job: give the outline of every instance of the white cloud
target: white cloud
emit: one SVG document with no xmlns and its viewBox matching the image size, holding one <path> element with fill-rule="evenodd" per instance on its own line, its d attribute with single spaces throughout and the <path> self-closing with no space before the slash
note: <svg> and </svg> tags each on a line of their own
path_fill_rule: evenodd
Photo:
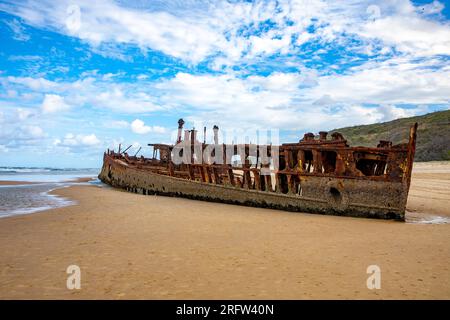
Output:
<svg viewBox="0 0 450 320">
<path fill-rule="evenodd" d="M 81 0 L 76 3 L 81 9 L 81 18 L 77 28 L 68 28 L 67 22 L 76 18 L 73 11 L 68 13 L 67 10 L 74 2 L 67 0 L 58 2 L 48 1 L 38 2 L 30 1 L 25 5 L 16 7 L 11 5 L 4 5 L 0 8 L 21 17 L 29 24 L 42 27 L 48 27 L 55 30 L 84 40 L 97 47 L 101 44 L 113 42 L 117 43 L 134 44 L 142 48 L 150 48 L 161 51 L 174 57 L 181 58 L 191 61 L 197 62 L 203 59 L 214 50 L 215 43 L 224 41 L 224 37 L 210 29 L 209 25 L 194 20 L 192 16 L 183 18 L 168 12 L 160 11 L 138 10 L 126 8 L 108 0 L 93 1 Z"/>
<path fill-rule="evenodd" d="M 144 80 L 148 79 L 148 75 L 142 74 L 138 75 L 136 78 L 139 80 Z"/>
<path fill-rule="evenodd" d="M 12 55 L 8 57 L 9 62 L 10 61 L 40 61 L 44 59 L 40 56 L 34 55 Z"/>
<path fill-rule="evenodd" d="M 17 115 L 12 114 L 7 114 L 3 117 L 0 113 L 0 145 L 2 145 L 7 149 L 19 148 L 25 146 L 33 146 L 42 143 L 48 136 L 45 132 L 39 125 L 28 123 L 18 120 Z"/>
<path fill-rule="evenodd" d="M 450 68 L 441 66 L 446 64 L 438 59 L 416 61 L 412 59 L 402 58 L 395 58 L 377 63 L 369 62 L 351 69 L 344 75 L 338 75 L 323 76 L 318 79 L 318 85 L 305 92 L 305 96 L 311 99 L 319 99 L 325 93 L 336 102 L 351 103 L 394 104 L 448 104 L 450 100 Z"/>
<path fill-rule="evenodd" d="M 131 124 L 131 129 L 134 133 L 141 134 L 146 134 L 152 131 L 152 128 L 148 126 L 145 126 L 144 122 L 138 119 L 135 119 Z"/>
<path fill-rule="evenodd" d="M 58 95 L 52 94 L 46 94 L 43 101 L 42 105 L 42 109 L 43 113 L 54 113 L 59 112 L 66 111 L 70 109 L 69 105 L 65 103 L 64 98 Z"/>
<path fill-rule="evenodd" d="M 30 109 L 18 108 L 16 110 L 17 116 L 20 121 L 23 121 L 35 115 L 35 111 Z"/>
<path fill-rule="evenodd" d="M 420 106 L 433 104 L 448 105 L 450 100 L 450 85 L 449 68 L 442 58 L 427 58 L 418 59 L 406 56 L 401 58 L 393 58 L 382 61 L 373 60 L 347 70 L 342 74 L 331 73 L 322 75 L 314 69 L 301 68 L 299 72 L 274 72 L 266 76 L 258 75 L 247 76 L 233 72 L 215 75 L 207 74 L 195 75 L 183 72 L 178 73 L 172 78 L 160 80 L 143 80 L 137 83 L 119 82 L 113 78 L 91 73 L 74 82 L 56 82 L 40 78 L 0 77 L 0 81 L 7 90 L 16 90 L 18 93 L 30 88 L 33 95 L 45 95 L 44 101 L 50 101 L 48 110 L 57 110 L 54 104 L 58 106 L 67 104 L 95 108 L 107 108 L 120 114 L 133 113 L 143 113 L 166 110 L 174 112 L 181 111 L 192 121 L 205 120 L 222 123 L 226 127 L 274 127 L 290 129 L 300 129 L 314 125 L 321 128 L 328 128 L 332 126 L 357 124 L 363 121 L 382 121 L 397 116 L 413 115 L 423 111 Z M 120 120 L 105 123 L 104 127 L 115 128 L 131 127 L 131 131 L 138 134 L 165 133 L 166 128 L 146 125 L 142 120 L 137 119 L 131 123 Z M 384 106 L 389 106 L 393 111 L 387 115 L 382 112 Z M 417 105 L 407 110 L 402 108 L 403 104 Z M 378 105 L 379 110 L 364 105 Z"/>
<path fill-rule="evenodd" d="M 75 99 L 79 100 L 82 103 L 87 103 L 99 107 L 108 108 L 117 111 L 132 113 L 139 113 L 160 110 L 161 108 L 152 101 L 154 98 L 144 91 L 148 88 L 143 88 L 135 84 L 118 84 L 118 83 L 106 85 L 105 83 L 96 82 L 95 86 L 91 83 L 86 83 L 86 87 L 84 89 L 86 96 L 78 95 Z M 96 87 L 97 83 L 105 87 Z"/>
<path fill-rule="evenodd" d="M 100 143 L 100 141 L 96 136 L 95 134 L 89 134 L 91 135 L 87 135 L 81 136 L 81 144 L 88 146 L 91 146 L 96 145 Z"/>
<path fill-rule="evenodd" d="M 84 74 L 80 79 L 72 82 L 62 81 L 51 81 L 44 78 L 18 77 L 0 77 L 0 83 L 9 90 L 14 90 L 24 92 L 29 96 L 29 101 L 44 96 L 42 104 L 42 111 L 45 113 L 50 113 L 69 110 L 71 105 L 83 106 L 85 105 L 100 108 L 106 108 L 116 111 L 130 113 L 138 113 L 155 111 L 165 109 L 156 104 L 155 98 L 151 93 L 152 87 L 139 83 L 115 82 L 113 77 L 94 74 Z"/>
<path fill-rule="evenodd" d="M 2 77 L 3 82 L 7 81 L 9 83 L 26 86 L 27 87 L 33 90 L 39 91 L 40 90 L 44 90 L 49 91 L 53 90 L 57 88 L 57 84 L 54 82 L 47 80 L 43 78 L 21 77 L 7 76 L 9 77 L 3 78 Z"/>
<path fill-rule="evenodd" d="M 434 0 L 433 2 L 428 4 L 422 5 L 419 7 L 421 10 L 423 14 L 432 15 L 441 13 L 444 8 L 444 4 L 443 4 L 438 1 Z"/>
<path fill-rule="evenodd" d="M 160 126 L 156 126 L 150 127 L 152 126 L 146 126 L 144 122 L 142 120 L 136 119 L 131 124 L 131 128 L 132 132 L 139 134 L 146 134 L 151 132 L 158 133 L 165 133 L 165 128 Z"/>
<path fill-rule="evenodd" d="M 382 115 L 382 117 L 378 119 L 377 120 L 377 121 L 382 122 L 388 121 L 396 119 L 414 116 L 416 114 L 417 110 L 413 109 L 408 109 L 396 107 L 395 105 L 382 105 L 377 108 L 378 113 Z"/>
<path fill-rule="evenodd" d="M 374 38 L 381 39 L 384 44 L 395 46 L 399 51 L 420 56 L 445 55 L 450 55 L 450 25 L 445 25 L 441 23 L 426 20 L 416 16 L 394 16 L 378 19 L 363 26 L 359 34 L 370 39 Z"/>
<path fill-rule="evenodd" d="M 287 53 L 290 46 L 291 40 L 290 35 L 286 35 L 280 39 L 269 37 L 271 36 L 261 37 L 253 36 L 250 38 L 251 44 L 251 54 L 254 55 L 262 54 L 270 55 L 276 52 L 280 51 L 283 53 Z"/>
<path fill-rule="evenodd" d="M 9 152 L 9 150 L 6 146 L 2 145 L 0 145 L 0 153 L 5 153 Z"/>
<path fill-rule="evenodd" d="M 96 136 L 95 134 L 91 134 L 87 135 L 81 134 L 75 135 L 71 133 L 69 133 L 65 135 L 64 139 L 60 140 L 61 139 L 55 139 L 54 141 L 54 145 L 59 146 L 71 147 L 82 146 L 96 146 L 100 144 L 101 142 Z"/>
<path fill-rule="evenodd" d="M 346 46 L 351 51 L 350 39 L 355 36 L 366 42 L 366 46 L 380 46 L 385 47 L 394 46 L 397 50 L 415 55 L 449 54 L 449 24 L 438 19 L 431 20 L 431 16 L 439 13 L 444 7 L 439 1 L 417 7 L 407 0 L 381 2 L 374 5 L 372 1 L 352 1 L 348 3 L 320 0 L 298 0 L 278 2 L 273 1 L 233 2 L 224 1 L 168 2 L 163 5 L 153 2 L 132 7 L 133 3 L 119 4 L 111 0 L 90 1 L 86 0 L 77 1 L 81 14 L 76 28 L 67 28 L 75 18 L 73 10 L 68 13 L 68 8 L 73 7 L 73 1 L 30 0 L 22 5 L 0 4 L 0 9 L 22 18 L 25 22 L 34 26 L 47 28 L 82 39 L 90 44 L 96 52 L 120 51 L 120 46 L 131 44 L 140 47 L 145 54 L 147 49 L 160 51 L 167 55 L 195 64 L 212 57 L 214 67 L 244 63 L 259 55 L 268 56 L 277 53 L 298 53 L 302 50 L 294 45 L 317 41 L 323 44 Z M 116 57 L 127 60 L 127 55 L 117 52 Z M 264 27 L 270 19 L 270 28 Z"/>
<path fill-rule="evenodd" d="M 36 139 L 45 137 L 45 134 L 43 130 L 38 126 L 28 125 L 30 126 L 25 126 L 23 127 L 23 131 L 32 138 Z"/>
<path fill-rule="evenodd" d="M 322 128 L 327 129 L 356 124 L 385 121 L 426 112 L 428 104 L 450 105 L 450 84 L 449 69 L 443 66 L 439 59 L 416 60 L 404 58 L 402 59 L 390 59 L 383 62 L 371 62 L 349 69 L 346 74 L 319 75 L 309 70 L 305 70 L 299 73 L 284 73 L 276 72 L 266 76 L 239 77 L 231 74 L 223 75 L 193 75 L 185 73 L 178 73 L 175 78 L 160 83 L 156 87 L 163 92 L 161 103 L 172 104 L 175 108 L 191 110 L 188 120 L 202 122 L 217 122 L 228 128 L 263 128 L 272 127 L 288 129 Z M 411 105 L 406 109 L 401 106 L 406 104 Z"/>
<path fill-rule="evenodd" d="M 152 129 L 153 132 L 156 133 L 162 134 L 166 132 L 166 128 L 165 128 L 161 126 L 153 126 Z"/>
</svg>

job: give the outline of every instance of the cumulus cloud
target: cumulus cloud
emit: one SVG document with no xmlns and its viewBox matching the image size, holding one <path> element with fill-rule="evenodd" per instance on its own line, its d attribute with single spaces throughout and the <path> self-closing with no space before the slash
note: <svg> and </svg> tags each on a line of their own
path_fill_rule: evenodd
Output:
<svg viewBox="0 0 450 320">
<path fill-rule="evenodd" d="M 28 109 L 21 108 L 17 108 L 16 111 L 17 116 L 20 121 L 23 121 L 35 115 L 36 111 L 28 108 Z"/>
<path fill-rule="evenodd" d="M 417 16 L 388 16 L 390 17 L 381 18 L 368 23 L 361 28 L 360 35 L 367 38 L 373 39 L 373 38 L 382 40 L 385 45 L 395 46 L 397 50 L 419 56 L 446 55 L 450 55 L 450 25 L 444 25 L 438 22 L 425 20 Z"/>
<path fill-rule="evenodd" d="M 44 78 L 20 77 L 19 77 L 9 76 L 2 79 L 2 82 L 5 82 L 18 85 L 24 86 L 36 91 L 51 91 L 57 88 L 57 84 L 55 82 L 48 80 Z"/>
<path fill-rule="evenodd" d="M 58 139 L 57 138 L 54 142 L 55 147 L 56 146 L 74 147 L 81 146 L 95 146 L 100 144 L 101 142 L 96 136 L 95 134 L 83 135 L 85 134 L 79 134 L 75 135 L 71 133 L 69 133 L 65 135 L 65 136 L 62 140 Z"/>
<path fill-rule="evenodd" d="M 134 133 L 140 134 L 144 134 L 148 133 L 152 130 L 151 127 L 147 126 L 145 126 L 144 122 L 138 119 L 135 119 L 131 124 L 131 128 Z"/>
<path fill-rule="evenodd" d="M 10 121 L 15 119 L 7 116 L 2 123 L 1 118 L 0 119 L 1 126 L 0 127 L 0 145 L 3 145 L 5 149 L 13 149 L 22 147 L 27 146 L 32 146 L 37 145 L 43 142 L 48 136 L 46 132 L 39 126 L 34 124 L 21 123 L 16 121 Z"/>
<path fill-rule="evenodd" d="M 219 74 L 193 74 L 179 71 L 174 77 L 151 80 L 147 79 L 132 83 L 116 80 L 112 77 L 105 77 L 101 74 L 87 74 L 80 79 L 72 82 L 61 82 L 51 81 L 41 78 L 0 77 L 0 80 L 6 89 L 18 91 L 29 90 L 34 94 L 45 96 L 42 110 L 47 112 L 67 109 L 67 100 L 73 105 L 99 109 L 106 108 L 119 114 L 156 112 L 166 110 L 181 111 L 193 121 L 204 120 L 223 123 L 227 126 L 240 127 L 270 127 L 303 129 L 314 124 L 322 128 L 335 124 L 350 125 L 358 123 L 364 118 L 374 122 L 392 118 L 380 113 L 386 104 L 398 111 L 390 114 L 401 116 L 418 114 L 424 110 L 419 106 L 436 104 L 449 105 L 450 80 L 448 76 L 449 70 L 443 58 L 416 59 L 409 57 L 393 58 L 377 61 L 371 61 L 349 68 L 343 74 L 333 73 L 322 74 L 316 70 L 302 67 L 300 71 L 284 72 L 275 71 L 266 75 L 244 75 L 232 72 Z M 164 133 L 164 127 L 146 125 L 141 119 L 135 119 L 132 123 L 122 120 L 109 121 L 103 125 L 108 128 L 122 128 L 130 127 L 132 132 L 139 134 Z M 401 112 L 403 104 L 415 105 L 405 113 Z M 380 112 L 376 112 L 366 105 L 378 106 Z M 356 115 L 346 117 L 349 112 Z M 26 117 L 26 112 L 22 112 L 22 116 Z"/>
<path fill-rule="evenodd" d="M 206 119 L 223 123 L 228 127 L 274 127 L 290 129 L 320 128 L 386 121 L 398 117 L 410 116 L 426 111 L 421 106 L 431 104 L 449 105 L 450 80 L 447 68 L 441 68 L 438 60 L 415 61 L 408 59 L 392 59 L 382 62 L 371 62 L 349 70 L 346 74 L 319 75 L 308 72 L 283 73 L 275 72 L 266 76 L 239 77 L 235 75 L 193 75 L 179 72 L 174 78 L 160 83 L 156 86 L 165 93 L 161 102 L 181 107 L 186 106 L 195 110 L 188 119 L 199 121 Z M 401 108 L 405 104 L 415 104 L 417 107 Z"/>
<path fill-rule="evenodd" d="M 64 100 L 64 98 L 58 95 L 52 94 L 46 94 L 43 101 L 42 105 L 42 109 L 43 113 L 54 113 L 59 112 L 66 111 L 70 109 L 70 107 Z"/>
<path fill-rule="evenodd" d="M 165 128 L 160 126 L 156 126 L 150 127 L 152 126 L 146 126 L 144 122 L 142 120 L 136 119 L 131 124 L 131 131 L 137 134 L 146 134 L 151 132 L 158 133 L 163 133 L 165 132 Z"/>
<path fill-rule="evenodd" d="M 45 134 L 42 128 L 38 127 L 40 126 L 28 125 L 30 126 L 25 126 L 23 127 L 23 131 L 25 135 L 35 139 L 39 138 L 43 138 L 45 135 Z"/>
<path fill-rule="evenodd" d="M 396 107 L 395 105 L 382 105 L 377 108 L 377 112 L 382 116 L 378 119 L 378 121 L 383 122 L 401 118 L 410 117 L 415 115 L 417 111 L 418 110 L 412 109 L 408 109 Z"/>
<path fill-rule="evenodd" d="M 79 95 L 74 98 L 84 104 L 86 103 L 103 108 L 108 108 L 117 111 L 121 111 L 131 113 L 137 113 L 161 110 L 162 108 L 153 102 L 154 98 L 144 91 L 146 88 L 140 88 L 138 84 L 113 84 L 100 89 L 102 91 L 98 92 L 99 88 L 90 83 L 83 83 L 87 86 L 82 89 L 86 94 L 84 97 Z M 97 82 L 97 84 L 104 85 L 107 83 Z"/>
<path fill-rule="evenodd" d="M 26 91 L 32 100 L 43 96 L 43 100 L 41 108 L 44 113 L 55 113 L 69 110 L 71 105 L 84 106 L 90 106 L 98 108 L 106 108 L 115 111 L 130 113 L 150 112 L 165 109 L 155 102 L 155 98 L 151 93 L 151 87 L 140 83 L 116 82 L 113 77 L 99 75 L 88 73 L 82 75 L 79 79 L 71 82 L 67 81 L 52 81 L 41 77 L 37 78 L 27 77 L 0 77 L 0 83 L 9 90 Z"/>
<path fill-rule="evenodd" d="M 100 143 L 100 141 L 96 136 L 95 134 L 89 134 L 91 135 L 87 135 L 81 136 L 81 144 L 89 146 L 96 145 Z"/>
<path fill-rule="evenodd" d="M 439 59 L 417 60 L 405 58 L 395 58 L 380 62 L 368 62 L 357 67 L 352 68 L 345 74 L 324 75 L 318 79 L 318 85 L 305 92 L 305 96 L 311 99 L 318 98 L 325 94 L 336 102 L 349 103 L 394 104 L 448 104 L 450 100 L 450 83 L 449 70 L 444 61 Z"/>
</svg>

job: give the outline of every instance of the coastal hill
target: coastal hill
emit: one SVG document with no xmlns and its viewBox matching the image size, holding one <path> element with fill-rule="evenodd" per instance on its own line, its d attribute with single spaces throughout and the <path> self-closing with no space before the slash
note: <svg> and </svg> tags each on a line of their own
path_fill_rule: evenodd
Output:
<svg viewBox="0 0 450 320">
<path fill-rule="evenodd" d="M 331 132 L 341 132 L 352 146 L 376 146 L 380 140 L 391 140 L 393 144 L 404 143 L 408 141 L 408 135 L 410 126 L 417 121 L 418 124 L 417 141 L 415 161 L 450 160 L 450 110 L 446 110 L 408 118 L 404 118 L 382 123 L 341 128 L 332 130 Z"/>
</svg>

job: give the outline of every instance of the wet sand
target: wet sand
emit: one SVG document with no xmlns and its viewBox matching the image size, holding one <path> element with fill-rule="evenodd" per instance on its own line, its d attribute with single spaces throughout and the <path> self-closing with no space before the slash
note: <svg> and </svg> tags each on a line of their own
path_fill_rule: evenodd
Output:
<svg viewBox="0 0 450 320">
<path fill-rule="evenodd" d="M 74 183 L 88 183 L 88 182 L 96 180 L 96 178 L 92 177 L 84 177 L 80 178 L 76 178 L 63 181 L 63 182 Z"/>
<path fill-rule="evenodd" d="M 450 299 L 450 224 L 421 224 L 294 213 L 156 196 L 143 196 L 95 186 L 80 185 L 58 190 L 53 193 L 78 201 L 77 205 L 34 214 L 0 219 L 0 298 L 87 299 L 365 299 Z M 450 216 L 450 163 L 415 164 L 408 209 L 423 216 L 432 215 Z M 81 290 L 66 289 L 66 268 L 74 263 L 81 268 Z M 368 265 L 378 265 L 381 269 L 381 290 L 369 290 L 366 285 Z"/>
<path fill-rule="evenodd" d="M 0 186 L 5 185 L 25 185 L 34 184 L 38 182 L 19 181 L 14 181 L 0 180 Z"/>
</svg>

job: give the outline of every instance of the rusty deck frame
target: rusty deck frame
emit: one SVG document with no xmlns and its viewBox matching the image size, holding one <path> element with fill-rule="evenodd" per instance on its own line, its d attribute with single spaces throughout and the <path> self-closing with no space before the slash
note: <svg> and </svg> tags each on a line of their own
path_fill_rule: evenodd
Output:
<svg viewBox="0 0 450 320">
<path fill-rule="evenodd" d="M 185 139 L 181 140 L 181 133 L 184 122 L 180 118 L 177 145 L 149 144 L 155 150 L 152 158 L 130 156 L 126 153 L 110 151 L 105 152 L 103 165 L 99 178 L 104 182 L 136 193 L 178 196 L 202 200 L 304 212 L 360 217 L 391 219 L 404 221 L 406 203 L 409 189 L 416 142 L 417 123 L 410 128 L 409 143 L 394 145 L 388 141 L 380 141 L 377 147 L 350 147 L 340 133 L 333 133 L 331 139 L 327 139 L 327 132 L 320 132 L 317 138 L 312 133 L 308 133 L 297 143 L 282 144 L 276 148 L 272 146 L 258 146 L 267 151 L 267 155 L 275 158 L 278 162 L 278 170 L 272 170 L 269 164 L 261 164 L 259 151 L 255 155 L 257 160 L 253 165 L 249 159 L 253 145 L 246 144 L 238 145 L 218 144 L 218 127 L 214 126 L 214 148 L 219 148 L 223 161 L 219 164 L 202 159 L 199 164 L 194 161 L 195 148 L 200 146 L 204 150 L 212 145 L 196 141 L 196 130 L 185 130 Z M 190 162 L 176 165 L 172 160 L 173 154 L 179 145 L 190 146 L 192 150 Z M 244 160 L 239 166 L 232 163 L 231 157 L 241 154 Z"/>
</svg>

